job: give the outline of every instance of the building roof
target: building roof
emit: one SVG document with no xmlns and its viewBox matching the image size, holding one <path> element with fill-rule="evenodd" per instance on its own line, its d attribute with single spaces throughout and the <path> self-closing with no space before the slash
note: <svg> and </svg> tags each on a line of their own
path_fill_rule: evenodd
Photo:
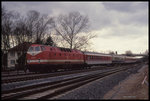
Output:
<svg viewBox="0 0 150 101">
<path fill-rule="evenodd" d="M 102 53 L 94 52 L 84 52 L 84 54 L 91 55 L 98 55 L 96 56 L 101 55 L 105 55 L 103 56 L 107 55 L 105 56 L 111 56 L 111 54 Z"/>
<path fill-rule="evenodd" d="M 8 50 L 9 51 L 27 51 L 30 46 L 32 43 L 30 42 L 26 42 L 22 43 Z"/>
</svg>

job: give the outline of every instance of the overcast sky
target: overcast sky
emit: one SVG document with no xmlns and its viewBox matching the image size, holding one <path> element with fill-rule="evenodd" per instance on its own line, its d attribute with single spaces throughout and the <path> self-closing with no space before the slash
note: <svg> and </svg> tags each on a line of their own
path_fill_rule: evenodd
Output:
<svg viewBox="0 0 150 101">
<path fill-rule="evenodd" d="M 36 10 L 43 14 L 47 14 L 51 16 L 56 16 L 60 14 L 67 14 L 68 12 L 75 11 L 79 11 L 81 14 L 86 15 L 89 17 L 91 28 L 90 26 L 90 30 L 98 35 L 98 37 L 92 40 L 92 42 L 91 49 L 96 51 L 103 52 L 114 51 L 118 51 L 119 54 L 123 53 L 127 50 L 131 50 L 134 54 L 135 53 L 145 52 L 146 49 L 148 49 L 148 40 L 149 42 L 148 35 L 148 25 L 149 27 L 148 20 L 148 2 L 2 2 L 2 6 L 4 6 L 9 10 L 13 10 L 18 12 L 22 14 L 26 14 L 29 10 Z"/>
</svg>

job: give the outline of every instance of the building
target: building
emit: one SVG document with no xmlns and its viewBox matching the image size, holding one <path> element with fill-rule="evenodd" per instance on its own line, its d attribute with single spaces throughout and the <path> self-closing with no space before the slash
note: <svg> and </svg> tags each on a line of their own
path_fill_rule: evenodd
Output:
<svg viewBox="0 0 150 101">
<path fill-rule="evenodd" d="M 1 58 L 2 66 L 1 70 L 4 71 L 2 70 L 6 70 L 7 66 L 7 53 L 6 53 L 2 50 L 1 56 L 2 60 Z"/>
<path fill-rule="evenodd" d="M 23 42 L 25 43 L 22 43 L 8 50 L 7 59 L 7 65 L 8 69 L 14 69 L 15 68 L 15 64 L 19 64 L 17 62 L 17 60 L 22 54 L 27 52 L 28 49 L 32 43 L 28 42 Z"/>
</svg>

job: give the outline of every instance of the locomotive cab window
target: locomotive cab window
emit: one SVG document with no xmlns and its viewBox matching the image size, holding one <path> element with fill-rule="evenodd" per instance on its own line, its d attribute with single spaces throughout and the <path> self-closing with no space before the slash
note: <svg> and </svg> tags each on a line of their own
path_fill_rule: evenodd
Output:
<svg viewBox="0 0 150 101">
<path fill-rule="evenodd" d="M 41 46 L 41 50 L 44 51 L 45 49 L 45 47 L 43 46 Z"/>
<path fill-rule="evenodd" d="M 30 52 L 34 50 L 33 46 L 32 48 L 31 46 L 28 50 L 29 52 L 30 50 Z"/>
<path fill-rule="evenodd" d="M 35 46 L 35 51 L 40 51 L 40 47 L 38 45 L 36 48 Z"/>
</svg>

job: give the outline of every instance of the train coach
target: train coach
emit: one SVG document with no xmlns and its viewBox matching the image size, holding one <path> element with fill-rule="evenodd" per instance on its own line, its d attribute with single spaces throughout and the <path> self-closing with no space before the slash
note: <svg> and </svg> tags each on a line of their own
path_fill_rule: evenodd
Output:
<svg viewBox="0 0 150 101">
<path fill-rule="evenodd" d="M 84 52 L 84 59 L 85 65 L 90 65 L 88 66 L 97 65 L 105 65 L 108 64 L 106 65 L 112 64 L 112 56 L 108 54 L 105 54 L 93 52 Z"/>
<path fill-rule="evenodd" d="M 136 63 L 139 58 L 130 56 L 118 55 L 112 55 L 112 64 L 123 64 Z"/>
<path fill-rule="evenodd" d="M 125 59 L 124 63 L 136 63 L 139 58 L 135 57 L 126 56 Z"/>
<path fill-rule="evenodd" d="M 112 63 L 115 64 L 119 64 L 124 63 L 125 59 L 125 56 L 121 55 L 112 55 Z"/>
</svg>

